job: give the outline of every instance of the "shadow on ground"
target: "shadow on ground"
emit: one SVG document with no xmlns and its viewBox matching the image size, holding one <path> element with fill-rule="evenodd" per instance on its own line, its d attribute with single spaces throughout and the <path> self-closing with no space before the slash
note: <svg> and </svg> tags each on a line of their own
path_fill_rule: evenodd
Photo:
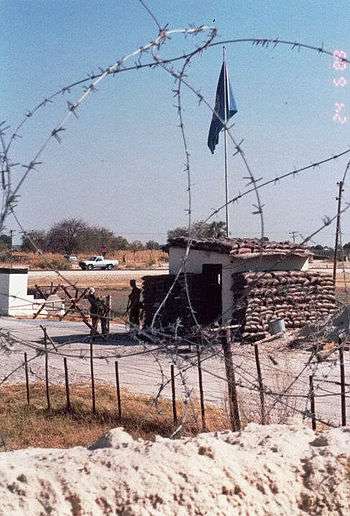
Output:
<svg viewBox="0 0 350 516">
<path fill-rule="evenodd" d="M 52 338 L 52 340 L 56 345 L 73 344 L 90 343 L 91 339 L 92 339 L 93 343 L 99 345 L 112 345 L 131 346 L 135 346 L 139 344 L 138 340 L 132 335 L 127 332 L 125 333 L 119 333 L 111 334 L 106 337 L 103 337 L 99 335 L 92 338 L 92 337 L 88 334 L 74 334 L 58 336 Z"/>
</svg>

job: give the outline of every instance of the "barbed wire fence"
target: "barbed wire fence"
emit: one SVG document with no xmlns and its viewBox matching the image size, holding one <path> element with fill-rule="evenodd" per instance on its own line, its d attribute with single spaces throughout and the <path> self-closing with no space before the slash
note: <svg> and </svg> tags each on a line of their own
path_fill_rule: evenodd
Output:
<svg viewBox="0 0 350 516">
<path fill-rule="evenodd" d="M 231 129 L 189 79 L 188 71 L 194 59 L 219 45 L 250 44 L 257 48 L 272 49 L 281 46 L 293 50 L 313 52 L 315 56 L 334 57 L 334 53 L 321 47 L 275 38 L 245 38 L 217 41 L 217 28 L 204 26 L 173 29 L 161 25 L 144 1 L 138 0 L 156 23 L 158 32 L 153 40 L 118 60 L 112 65 L 63 87 L 42 100 L 28 112 L 12 131 L 5 121 L 0 124 L 2 205 L 0 217 L 0 230 L 4 229 L 5 220 L 12 215 L 22 234 L 30 238 L 16 212 L 21 190 L 29 174 L 43 165 L 42 158 L 51 141 L 60 143 L 67 131 L 67 124 L 73 116 L 78 118 L 79 110 L 105 78 L 116 78 L 121 73 L 139 71 L 145 68 L 158 68 L 175 80 L 173 92 L 185 158 L 184 169 L 186 177 L 188 228 L 188 238 L 183 260 L 166 295 L 154 315 L 151 328 L 141 330 L 131 327 L 131 335 L 138 343 L 138 351 L 126 353 L 116 349 L 95 351 L 91 344 L 76 350 L 70 341 L 56 345 L 56 349 L 38 343 L 33 329 L 33 340 L 22 338 L 13 330 L 0 330 L 0 351 L 8 357 L 24 352 L 33 354 L 15 366 L 1 378 L 0 386 L 15 378 L 23 378 L 23 372 L 28 365 L 53 356 L 55 361 L 64 359 L 105 363 L 130 359 L 136 357 L 152 357 L 160 379 L 152 396 L 155 403 L 172 382 L 166 367 L 172 364 L 177 371 L 176 377 L 180 383 L 187 409 L 172 435 L 178 435 L 190 411 L 197 418 L 192 396 L 198 391 L 185 375 L 197 371 L 211 379 L 220 380 L 227 388 L 228 380 L 223 371 L 224 356 L 220 341 L 220 332 L 211 332 L 213 326 L 220 326 L 219 318 L 209 327 L 200 326 L 191 298 L 186 267 L 194 237 L 192 230 L 193 213 L 190 139 L 186 131 L 182 91 L 185 87 L 195 98 L 220 120 L 235 150 L 234 156 L 239 157 L 249 178 L 247 188 L 210 212 L 205 219 L 207 223 L 229 205 L 237 203 L 251 194 L 256 196 L 252 214 L 259 217 L 261 241 L 265 237 L 264 207 L 260 191 L 293 177 L 301 178 L 304 173 L 316 172 L 323 166 L 347 156 L 350 152 L 349 147 L 332 155 L 280 174 L 271 179 L 256 178 L 243 149 L 243 142 L 232 135 Z M 326 363 L 317 360 L 319 344 L 329 328 L 320 324 L 318 330 L 307 336 L 312 349 L 304 364 L 291 372 L 289 364 L 280 368 L 281 353 L 268 346 L 258 345 L 264 378 L 263 387 L 256 369 L 256 362 L 250 346 L 245 350 L 235 347 L 233 358 L 236 383 L 239 393 L 247 392 L 254 395 L 254 407 L 258 406 L 264 396 L 264 421 L 273 421 L 282 407 L 290 414 L 299 413 L 305 418 L 327 425 L 337 425 L 336 417 L 329 418 L 329 410 L 339 393 L 326 389 L 323 385 L 326 381 L 337 383 L 338 379 L 333 379 L 336 360 Z M 51 130 L 28 164 L 18 163 L 12 156 L 16 141 L 29 121 L 61 96 L 69 94 L 77 87 L 83 87 L 83 93 L 73 102 L 68 99 L 64 116 Z M 155 327 L 160 315 L 178 280 L 183 274 L 187 302 L 195 329 L 178 337 L 176 328 Z M 176 35 L 191 37 L 206 35 L 205 39 L 190 52 L 165 59 L 161 57 L 160 51 L 170 38 Z M 319 227 L 297 245 L 305 245 L 337 219 L 336 215 L 324 219 Z M 231 314 L 240 309 L 247 295 L 248 290 L 227 309 Z M 315 399 L 323 404 L 324 413 L 317 417 L 310 405 Z M 197 349 L 198 353 L 181 354 L 178 347 L 185 343 Z M 25 169 L 16 186 L 13 180 L 13 171 L 17 166 Z M 207 360 L 216 361 L 220 371 L 202 366 Z M 290 376 L 287 386 L 270 385 L 271 381 L 276 383 L 276 375 L 285 382 Z M 332 347 L 331 354 L 335 358 L 343 346 L 343 342 Z M 32 375 L 39 380 L 45 380 L 41 366 Z M 52 268 L 62 281 L 71 284 L 65 274 Z M 149 370 L 137 367 L 139 375 L 150 374 Z M 337 56 L 340 62 L 350 64 L 345 56 Z M 45 253 L 31 240 L 34 248 L 45 257 Z M 340 213 L 341 217 L 350 206 L 347 202 Z M 274 264 L 287 260 L 293 249 L 289 253 Z M 343 178 L 344 185 L 349 167 L 348 161 Z M 80 373 L 80 378 L 89 378 L 89 372 Z M 346 270 L 343 262 L 343 273 L 346 286 Z M 125 64 L 132 59 L 136 60 L 131 66 Z M 342 399 L 350 399 L 348 390 Z M 146 63 L 142 61 L 146 56 L 151 60 Z M 142 387 L 142 380 L 138 380 L 138 388 Z M 245 395 L 239 397 L 242 406 Z M 198 347 L 198 335 L 202 344 Z M 62 371 L 57 375 L 62 379 Z M 175 68 L 177 62 L 182 66 Z"/>
</svg>

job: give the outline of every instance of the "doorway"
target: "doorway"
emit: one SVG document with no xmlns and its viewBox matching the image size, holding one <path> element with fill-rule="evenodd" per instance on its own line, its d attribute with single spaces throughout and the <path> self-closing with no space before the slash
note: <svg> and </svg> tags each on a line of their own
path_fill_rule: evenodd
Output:
<svg viewBox="0 0 350 516">
<path fill-rule="evenodd" d="M 203 264 L 202 269 L 202 280 L 203 284 L 202 295 L 202 324 L 210 324 L 217 320 L 221 324 L 222 312 L 222 264 Z"/>
</svg>

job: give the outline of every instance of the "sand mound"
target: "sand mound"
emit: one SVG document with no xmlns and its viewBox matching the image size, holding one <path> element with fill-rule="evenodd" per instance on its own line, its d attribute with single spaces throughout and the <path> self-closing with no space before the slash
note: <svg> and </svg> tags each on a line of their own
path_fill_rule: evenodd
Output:
<svg viewBox="0 0 350 516">
<path fill-rule="evenodd" d="M 111 431 L 88 449 L 81 447 L 70 449 L 28 449 L 0 454 L 0 513 L 4 515 L 105 515 L 109 514 L 138 515 L 244 515 L 287 515 L 310 514 L 344 515 L 350 512 L 350 428 L 334 429 L 317 436 L 311 430 L 294 425 L 277 425 L 263 426 L 251 424 L 242 433 L 222 432 L 215 434 L 203 434 L 195 438 L 176 440 L 157 438 L 155 442 L 135 441 L 120 428 Z"/>
</svg>

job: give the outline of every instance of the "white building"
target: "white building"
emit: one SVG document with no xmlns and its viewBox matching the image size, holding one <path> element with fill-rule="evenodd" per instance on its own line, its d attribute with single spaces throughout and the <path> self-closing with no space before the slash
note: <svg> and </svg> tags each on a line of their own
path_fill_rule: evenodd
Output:
<svg viewBox="0 0 350 516">
<path fill-rule="evenodd" d="M 206 286 L 208 301 L 208 320 L 215 319 L 221 314 L 223 323 L 230 321 L 232 316 L 232 303 L 233 277 L 235 273 L 264 271 L 308 271 L 310 253 L 304 248 L 288 242 L 272 242 L 255 239 L 198 240 L 191 241 L 190 253 L 186 253 L 188 238 L 177 238 L 171 240 L 168 245 L 169 253 L 169 274 L 176 275 L 179 271 L 203 275 L 203 282 Z"/>
<path fill-rule="evenodd" d="M 32 317 L 33 315 L 45 301 L 44 299 L 34 299 L 34 296 L 28 294 L 28 269 L 22 268 L 0 268 L 0 315 L 7 315 L 15 317 L 22 316 Z"/>
</svg>

